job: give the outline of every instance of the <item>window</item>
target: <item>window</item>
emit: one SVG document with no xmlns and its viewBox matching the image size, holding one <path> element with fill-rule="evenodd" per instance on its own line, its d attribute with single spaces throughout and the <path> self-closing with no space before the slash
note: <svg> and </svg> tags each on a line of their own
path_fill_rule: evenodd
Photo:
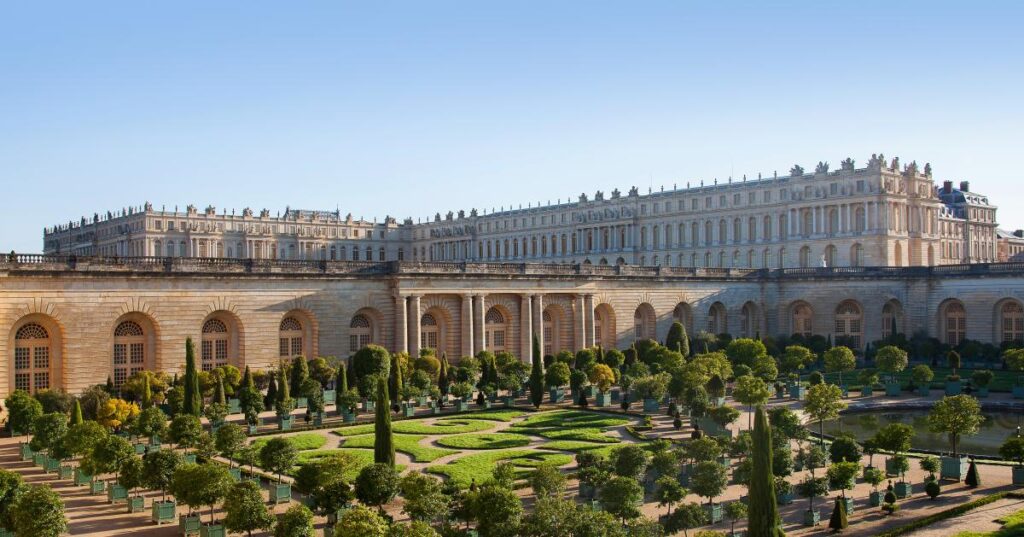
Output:
<svg viewBox="0 0 1024 537">
<path fill-rule="evenodd" d="M 812 335 L 812 326 L 813 313 L 810 307 L 806 304 L 797 304 L 793 309 L 792 318 L 792 323 L 793 333 L 808 337 Z"/>
<path fill-rule="evenodd" d="M 50 388 L 51 372 L 51 343 L 48 331 L 41 325 L 34 323 L 27 323 L 16 331 L 15 339 L 14 388 L 33 393 Z"/>
<path fill-rule="evenodd" d="M 494 352 L 498 352 L 506 350 L 506 325 L 505 318 L 499 309 L 491 307 L 487 312 L 485 316 L 485 345 L 487 349 Z"/>
<path fill-rule="evenodd" d="M 434 315 L 427 313 L 421 319 L 421 344 L 422 348 L 438 349 L 438 325 Z"/>
<path fill-rule="evenodd" d="M 552 316 L 548 310 L 545 310 L 542 315 L 542 321 L 544 340 L 544 345 L 543 353 L 546 355 L 554 355 L 555 344 L 558 337 L 557 331 L 555 329 L 556 326 Z"/>
<path fill-rule="evenodd" d="M 303 328 L 301 323 L 296 318 L 289 316 L 282 320 L 279 327 L 279 357 L 284 358 L 288 358 L 304 354 L 303 347 Z"/>
<path fill-rule="evenodd" d="M 229 346 L 230 342 L 229 332 L 225 323 L 218 319 L 211 319 L 205 322 L 202 329 L 202 346 L 201 353 L 203 371 L 210 371 L 217 367 L 228 365 Z"/>
<path fill-rule="evenodd" d="M 890 301 L 884 305 L 882 312 L 882 322 L 881 331 L 883 339 L 888 338 L 898 333 L 901 322 L 902 314 L 901 308 L 898 303 Z"/>
<path fill-rule="evenodd" d="M 862 338 L 862 316 L 860 307 L 854 301 L 845 301 L 839 305 L 836 311 L 835 324 L 835 331 L 837 340 L 841 338 L 846 340 L 847 344 L 854 349 L 860 349 Z"/>
<path fill-rule="evenodd" d="M 1013 301 L 1008 301 L 1002 305 L 1000 310 L 1001 322 L 1001 341 L 1006 342 L 1021 341 L 1024 337 L 1024 309 L 1021 304 Z"/>
<path fill-rule="evenodd" d="M 708 332 L 715 334 L 724 333 L 728 331 L 725 305 L 719 302 L 715 302 L 711 307 L 708 314 Z"/>
<path fill-rule="evenodd" d="M 350 343 L 350 352 L 354 353 L 370 344 L 372 340 L 372 327 L 369 318 L 361 314 L 353 316 L 350 325 L 349 339 Z"/>
<path fill-rule="evenodd" d="M 944 327 L 944 338 L 946 344 L 954 346 L 958 345 L 965 338 L 966 324 L 966 313 L 963 305 L 956 300 L 945 305 L 942 318 Z"/>
<path fill-rule="evenodd" d="M 123 321 L 115 328 L 114 335 L 113 360 L 113 374 L 112 379 L 116 387 L 120 387 L 130 376 L 145 369 L 145 335 L 141 326 L 133 321 Z"/>
<path fill-rule="evenodd" d="M 655 339 L 655 316 L 653 308 L 650 304 L 642 303 L 636 310 L 634 316 L 634 335 L 635 339 Z"/>
</svg>

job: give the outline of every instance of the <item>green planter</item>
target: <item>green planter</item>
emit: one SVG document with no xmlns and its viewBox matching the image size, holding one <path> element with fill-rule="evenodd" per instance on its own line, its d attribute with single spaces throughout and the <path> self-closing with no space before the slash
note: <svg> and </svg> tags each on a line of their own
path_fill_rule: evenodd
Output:
<svg viewBox="0 0 1024 537">
<path fill-rule="evenodd" d="M 271 503 L 277 504 L 290 502 L 292 498 L 291 495 L 291 485 L 287 483 L 272 483 L 269 490 Z"/>
<path fill-rule="evenodd" d="M 912 496 L 913 487 L 912 483 L 900 481 L 895 484 L 894 489 L 895 494 L 898 499 L 902 499 Z"/>
<path fill-rule="evenodd" d="M 145 498 L 141 496 L 133 496 L 126 499 L 127 513 L 134 513 L 143 512 L 145 509 Z"/>
<path fill-rule="evenodd" d="M 845 503 L 846 511 L 848 515 L 854 513 L 854 499 L 851 497 L 844 498 L 839 498 Z"/>
<path fill-rule="evenodd" d="M 642 408 L 644 413 L 657 413 L 660 408 L 660 402 L 656 399 L 646 398 L 643 400 L 643 404 Z"/>
<path fill-rule="evenodd" d="M 4 528 L 0 527 L 0 537 L 15 537 L 15 534 L 11 531 Z"/>
<path fill-rule="evenodd" d="M 941 467 L 940 476 L 941 479 L 950 479 L 959 481 L 965 478 L 969 465 L 969 461 L 967 457 L 948 457 L 944 456 L 940 458 Z"/>
<path fill-rule="evenodd" d="M 596 487 L 593 485 L 583 483 L 579 483 L 579 494 L 581 498 L 586 499 L 594 499 L 596 496 Z"/>
<path fill-rule="evenodd" d="M 564 388 L 549 388 L 549 402 L 554 404 L 555 403 L 559 403 L 563 401 L 565 397 L 565 392 Z"/>
<path fill-rule="evenodd" d="M 1012 468 L 1012 481 L 1013 485 L 1024 485 L 1024 466 L 1016 466 Z"/>
<path fill-rule="evenodd" d="M 415 417 L 415 406 L 408 404 L 404 404 L 402 412 L 404 417 Z"/>
<path fill-rule="evenodd" d="M 620 389 L 616 388 L 611 390 L 611 401 L 613 404 L 617 404 L 621 402 L 622 398 L 622 394 Z"/>
<path fill-rule="evenodd" d="M 873 386 L 867 385 L 861 387 L 861 393 L 862 397 L 868 397 L 873 395 Z"/>
<path fill-rule="evenodd" d="M 336 390 L 332 390 L 325 389 L 323 392 L 323 399 L 325 402 L 325 404 L 335 401 L 336 397 Z"/>
<path fill-rule="evenodd" d="M 820 522 L 820 512 L 816 510 L 805 510 L 803 513 L 803 525 L 809 527 L 818 525 Z"/>
<path fill-rule="evenodd" d="M 60 479 L 73 479 L 74 473 L 74 467 L 68 465 L 64 465 L 60 467 L 59 474 Z"/>
<path fill-rule="evenodd" d="M 90 494 L 103 494 L 106 490 L 106 482 L 99 480 L 95 480 L 90 483 Z"/>
<path fill-rule="evenodd" d="M 342 412 L 343 422 L 346 423 L 353 423 L 357 421 L 357 416 L 354 412 Z"/>
<path fill-rule="evenodd" d="M 470 406 L 468 402 L 460 400 L 456 402 L 456 405 L 457 411 L 462 412 L 468 411 Z"/>
<path fill-rule="evenodd" d="M 237 482 L 241 481 L 241 468 L 235 467 L 229 469 L 229 475 L 232 477 L 233 481 Z"/>
<path fill-rule="evenodd" d="M 333 530 L 335 524 L 342 518 L 345 513 L 351 509 L 351 505 L 346 505 L 341 507 L 332 513 L 327 514 L 328 530 L 332 530 Z M 333 531 L 329 537 L 334 537 Z"/>
<path fill-rule="evenodd" d="M 787 493 L 779 493 L 776 495 L 777 503 L 780 505 L 789 505 L 793 503 L 795 499 L 795 495 L 792 491 Z"/>
<path fill-rule="evenodd" d="M 807 388 L 800 384 L 794 384 L 789 387 L 789 395 L 791 399 L 798 400 L 805 400 Z"/>
<path fill-rule="evenodd" d="M 147 444 L 143 443 L 137 443 L 133 445 L 135 453 L 141 455 L 146 453 Z"/>
<path fill-rule="evenodd" d="M 884 494 L 880 491 L 874 491 L 869 494 L 869 506 L 874 507 L 878 507 L 881 505 L 883 496 Z"/>
<path fill-rule="evenodd" d="M 21 460 L 24 461 L 33 460 L 34 453 L 29 444 L 27 443 L 22 443 L 20 446 L 20 452 Z"/>
<path fill-rule="evenodd" d="M 607 392 L 598 392 L 595 398 L 595 405 L 600 408 L 601 407 L 609 407 L 612 403 L 612 397 L 611 393 Z"/>
<path fill-rule="evenodd" d="M 362 410 L 365 412 L 373 412 L 375 409 L 375 403 L 371 400 L 364 400 L 361 404 Z"/>
<path fill-rule="evenodd" d="M 887 396 L 899 396 L 901 392 L 901 385 L 897 382 L 886 382 L 885 385 L 885 392 Z"/>
<path fill-rule="evenodd" d="M 226 532 L 224 526 L 220 524 L 213 525 L 202 525 L 200 532 L 200 537 L 226 537 Z"/>
<path fill-rule="evenodd" d="M 121 501 L 127 500 L 128 496 L 128 490 L 120 484 L 114 483 L 109 486 L 107 492 L 107 498 L 109 503 L 113 503 Z"/>
<path fill-rule="evenodd" d="M 160 438 L 156 436 L 152 436 L 149 443 L 151 447 L 159 447 L 161 444 L 161 440 Z"/>
<path fill-rule="evenodd" d="M 503 396 L 501 399 L 504 406 L 507 408 L 514 406 L 515 402 L 515 398 L 512 396 Z"/>
<path fill-rule="evenodd" d="M 711 524 L 716 524 L 720 522 L 724 519 L 723 514 L 723 509 L 722 504 L 704 504 L 703 507 L 708 516 L 708 518 Z"/>
<path fill-rule="evenodd" d="M 250 425 L 252 424 L 248 425 L 248 433 L 249 435 L 253 435 L 258 433 L 258 426 L 256 425 Z"/>
<path fill-rule="evenodd" d="M 710 400 L 711 404 L 716 407 L 720 407 L 725 405 L 725 400 L 727 399 L 723 396 L 724 397 L 711 397 Z"/>
<path fill-rule="evenodd" d="M 46 473 L 57 473 L 60 469 L 61 460 L 47 457 L 45 462 L 44 469 Z"/>
<path fill-rule="evenodd" d="M 983 386 L 985 387 L 979 387 L 976 389 L 976 393 L 975 393 L 978 398 L 986 398 L 989 396 L 989 392 L 990 390 L 988 386 Z"/>
<path fill-rule="evenodd" d="M 418 396 L 415 398 L 416 402 L 416 406 L 418 407 L 422 407 L 427 406 L 427 397 L 425 396 Z"/>
<path fill-rule="evenodd" d="M 74 483 L 76 486 L 80 486 L 89 484 L 92 480 L 92 476 L 84 472 L 80 469 L 76 468 L 74 474 Z"/>
<path fill-rule="evenodd" d="M 279 418 L 278 426 L 279 430 L 283 431 L 287 431 L 291 430 L 294 421 L 294 417 L 290 416 L 283 416 Z"/>
<path fill-rule="evenodd" d="M 240 400 L 236 398 L 228 398 L 229 414 L 237 414 L 241 413 Z"/>
<path fill-rule="evenodd" d="M 32 459 L 34 465 L 36 466 L 43 467 L 45 463 L 46 455 L 42 453 L 37 452 L 33 452 Z"/>
<path fill-rule="evenodd" d="M 176 503 L 173 501 L 154 501 L 151 510 L 151 521 L 159 525 L 168 522 L 173 522 L 176 512 Z"/>
<path fill-rule="evenodd" d="M 430 406 L 429 410 L 429 414 L 433 415 L 437 415 L 441 414 L 442 411 L 440 407 L 437 403 L 432 403 Z"/>
<path fill-rule="evenodd" d="M 191 516 L 187 515 L 179 515 L 179 530 L 183 535 L 198 534 L 200 531 L 201 523 L 201 519 L 200 515 L 196 514 Z"/>
<path fill-rule="evenodd" d="M 298 397 L 295 399 L 296 403 L 296 408 L 298 409 L 307 408 L 308 404 L 308 399 L 305 397 Z"/>
<path fill-rule="evenodd" d="M 896 476 L 900 473 L 894 459 L 888 458 L 885 462 L 885 471 L 887 476 Z"/>
<path fill-rule="evenodd" d="M 950 396 L 960 395 L 962 392 L 962 381 L 958 380 L 953 381 L 951 380 L 947 380 L 945 386 L 945 395 Z"/>
<path fill-rule="evenodd" d="M 926 397 L 930 395 L 930 386 L 926 385 L 922 386 L 918 386 L 915 391 L 918 395 Z"/>
<path fill-rule="evenodd" d="M 323 414 L 321 413 L 317 413 L 313 415 L 313 422 L 314 426 L 319 427 L 323 425 Z"/>
<path fill-rule="evenodd" d="M 1024 399 L 1024 386 L 1020 385 L 1015 385 L 1012 389 L 1013 398 L 1018 399 Z"/>
<path fill-rule="evenodd" d="M 186 463 L 195 464 L 196 462 L 196 455 L 194 454 L 187 454 L 183 456 L 183 461 Z"/>
</svg>

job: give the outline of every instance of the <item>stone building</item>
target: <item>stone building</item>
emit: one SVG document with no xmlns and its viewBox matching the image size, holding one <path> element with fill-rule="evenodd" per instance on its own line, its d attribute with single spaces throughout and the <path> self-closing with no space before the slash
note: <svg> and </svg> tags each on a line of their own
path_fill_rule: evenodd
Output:
<svg viewBox="0 0 1024 537">
<path fill-rule="evenodd" d="M 1024 264 L 984 264 L 929 267 L 835 267 L 768 269 L 525 263 L 456 263 L 409 261 L 348 261 L 125 257 L 121 258 L 14 254 L 0 258 L 0 369 L 9 381 L 0 384 L 0 398 L 14 389 L 62 388 L 74 393 L 112 377 L 117 384 L 140 368 L 176 372 L 184 368 L 184 340 L 193 338 L 203 370 L 225 364 L 266 368 L 295 355 L 345 357 L 370 342 L 414 354 L 428 346 L 455 359 L 484 349 L 509 351 L 524 359 L 535 334 L 546 354 L 593 345 L 624 348 L 637 338 L 664 339 L 673 320 L 683 321 L 692 335 L 700 330 L 744 336 L 802 333 L 849 337 L 857 348 L 888 335 L 893 326 L 902 334 L 927 333 L 953 345 L 966 338 L 993 343 L 1024 339 Z"/>
<path fill-rule="evenodd" d="M 576 201 L 493 211 L 438 212 L 430 222 L 415 223 L 387 217 L 380 223 L 344 217 L 338 212 L 285 210 L 284 216 L 244 209 L 240 215 L 190 206 L 183 212 L 154 209 L 150 204 L 45 229 L 44 252 L 51 254 L 291 260 L 534 262 L 541 263 L 722 268 L 851 267 L 868 266 L 930 266 L 997 261 L 996 209 L 985 196 L 970 191 L 966 180 L 955 190 L 951 180 L 937 188 L 929 164 L 920 169 L 914 161 L 902 167 L 897 157 L 887 162 L 883 155 L 872 155 L 865 168 L 856 168 L 853 159 L 842 160 L 837 171 L 820 161 L 812 174 L 795 165 L 786 176 L 733 179 L 641 194 L 635 187 L 626 192 L 581 194 Z"/>
</svg>

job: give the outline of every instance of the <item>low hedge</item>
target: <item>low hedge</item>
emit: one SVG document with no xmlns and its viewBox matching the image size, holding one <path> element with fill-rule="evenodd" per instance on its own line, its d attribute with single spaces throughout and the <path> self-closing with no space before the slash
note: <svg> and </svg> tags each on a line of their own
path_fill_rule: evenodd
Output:
<svg viewBox="0 0 1024 537">
<path fill-rule="evenodd" d="M 959 516 L 967 512 L 972 510 L 1005 498 L 1013 498 L 1020 499 L 1024 498 L 1024 494 L 1013 492 L 998 492 L 951 508 L 922 518 L 903 526 L 877 535 L 876 537 L 894 537 L 907 534 L 926 527 L 940 521 Z"/>
</svg>

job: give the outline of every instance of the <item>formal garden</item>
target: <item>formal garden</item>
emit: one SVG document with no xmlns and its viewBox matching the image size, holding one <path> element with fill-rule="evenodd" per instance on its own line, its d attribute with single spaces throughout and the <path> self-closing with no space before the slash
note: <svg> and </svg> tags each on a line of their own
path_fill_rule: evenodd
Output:
<svg viewBox="0 0 1024 537">
<path fill-rule="evenodd" d="M 197 370 L 192 342 L 185 342 L 185 370 L 180 377 L 140 370 L 120 385 L 95 386 L 76 396 L 54 391 L 14 392 L 3 402 L 10 438 L 0 445 L 0 536 L 136 533 L 135 528 L 151 528 L 152 534 L 376 537 L 399 536 L 450 536 L 677 535 L 749 537 L 843 532 L 852 535 L 902 535 L 950 525 L 949 536 L 965 529 L 952 521 L 970 521 L 971 536 L 1010 536 L 1023 531 L 1024 443 L 1020 430 L 1024 395 L 1024 351 L 1012 344 L 997 348 L 968 341 L 952 348 L 925 338 L 892 337 L 857 352 L 823 337 L 744 339 L 701 332 L 692 338 L 675 322 L 665 341 L 639 340 L 625 350 L 593 348 L 541 357 L 537 341 L 527 362 L 504 351 L 451 360 L 428 349 L 415 358 L 370 344 L 345 360 L 295 357 L 266 372 L 223 366 L 209 371 Z"/>
</svg>

